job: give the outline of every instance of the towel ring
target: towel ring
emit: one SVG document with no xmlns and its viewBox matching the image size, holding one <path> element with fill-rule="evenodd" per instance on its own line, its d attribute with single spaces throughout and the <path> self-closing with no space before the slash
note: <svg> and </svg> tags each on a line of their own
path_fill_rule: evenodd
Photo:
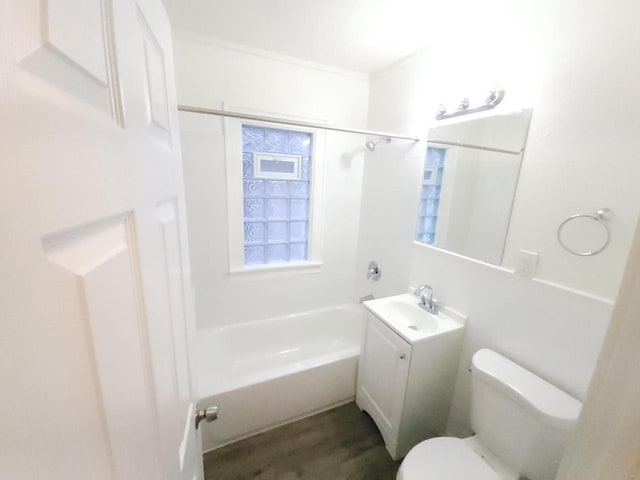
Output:
<svg viewBox="0 0 640 480">
<path fill-rule="evenodd" d="M 593 256 L 603 251 L 608 246 L 610 239 L 610 233 L 608 227 L 604 222 L 612 218 L 613 216 L 613 211 L 608 208 L 603 208 L 591 214 L 574 214 L 563 221 L 559 226 L 557 232 L 557 238 L 560 244 L 565 250 L 574 255 L 581 256 Z M 596 250 L 585 252 L 579 252 L 571 248 L 563 241 L 561 233 L 564 227 L 570 222 L 579 218 L 589 218 L 597 222 L 604 230 L 606 235 L 605 240 L 602 246 Z"/>
</svg>

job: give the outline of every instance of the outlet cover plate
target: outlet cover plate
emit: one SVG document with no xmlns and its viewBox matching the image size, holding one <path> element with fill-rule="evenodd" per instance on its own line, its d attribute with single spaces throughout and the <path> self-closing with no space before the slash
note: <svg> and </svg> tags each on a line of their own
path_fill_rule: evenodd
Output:
<svg viewBox="0 0 640 480">
<path fill-rule="evenodd" d="M 516 256 L 515 263 L 515 269 L 514 273 L 528 278 L 534 278 L 537 268 L 539 257 L 538 253 L 520 250 Z"/>
</svg>

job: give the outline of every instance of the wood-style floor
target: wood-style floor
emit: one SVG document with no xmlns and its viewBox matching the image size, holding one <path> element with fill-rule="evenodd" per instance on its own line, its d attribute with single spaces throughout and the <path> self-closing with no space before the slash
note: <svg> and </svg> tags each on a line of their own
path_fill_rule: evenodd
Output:
<svg viewBox="0 0 640 480">
<path fill-rule="evenodd" d="M 249 438 L 204 454 L 205 480 L 241 480 L 245 479 L 268 480 L 394 480 L 400 462 L 394 462 L 384 447 L 383 440 L 372 419 L 366 414 L 360 411 L 354 402 Z"/>
</svg>

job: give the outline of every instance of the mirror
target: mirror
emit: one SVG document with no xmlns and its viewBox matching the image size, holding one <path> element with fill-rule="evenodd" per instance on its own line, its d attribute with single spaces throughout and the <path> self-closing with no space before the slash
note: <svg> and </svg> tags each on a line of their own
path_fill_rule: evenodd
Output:
<svg viewBox="0 0 640 480">
<path fill-rule="evenodd" d="M 422 182 L 416 236 L 416 241 L 499 266 L 502 261 L 504 247 L 532 110 L 526 109 L 500 115 L 495 114 L 467 120 L 448 121 L 429 129 L 428 144 L 422 175 Z"/>
</svg>

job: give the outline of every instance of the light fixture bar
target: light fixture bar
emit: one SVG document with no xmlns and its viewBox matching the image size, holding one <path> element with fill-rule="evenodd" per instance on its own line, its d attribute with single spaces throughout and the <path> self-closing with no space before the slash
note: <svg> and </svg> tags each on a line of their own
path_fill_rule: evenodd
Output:
<svg viewBox="0 0 640 480">
<path fill-rule="evenodd" d="M 448 113 L 445 106 L 441 104 L 436 115 L 435 116 L 436 120 L 442 120 L 479 112 L 495 108 L 504 99 L 505 93 L 504 87 L 497 86 L 490 90 L 488 95 L 483 104 L 476 107 L 470 108 L 469 103 L 469 99 L 466 97 L 462 99 L 456 111 Z"/>
</svg>

